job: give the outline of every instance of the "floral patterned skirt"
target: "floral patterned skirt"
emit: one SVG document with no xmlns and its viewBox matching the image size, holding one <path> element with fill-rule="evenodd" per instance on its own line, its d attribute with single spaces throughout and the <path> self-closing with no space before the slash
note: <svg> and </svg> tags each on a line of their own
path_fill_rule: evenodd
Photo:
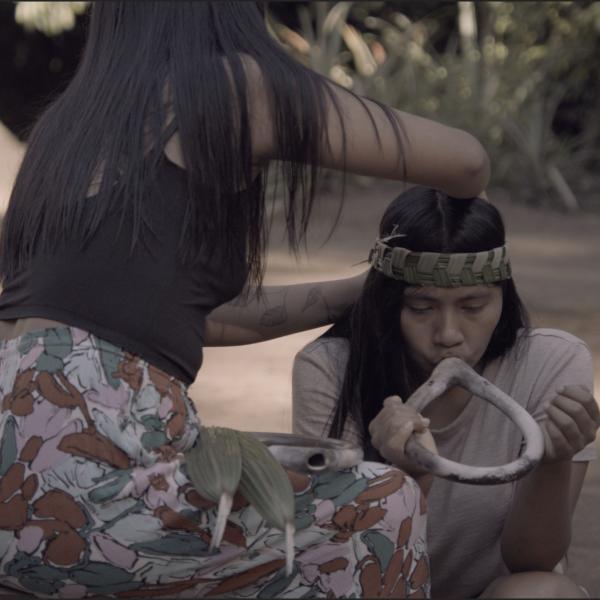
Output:
<svg viewBox="0 0 600 600">
<path fill-rule="evenodd" d="M 120 598 L 275 597 L 428 597 L 429 573 L 425 542 L 426 509 L 417 484 L 398 470 L 368 461 L 349 471 L 313 475 L 289 473 L 297 497 L 294 572 L 286 577 L 284 535 L 268 526 L 242 496 L 236 498 L 220 550 L 208 551 L 217 508 L 196 492 L 176 454 L 191 447 L 199 434 L 199 421 L 184 384 L 141 359 L 79 328 L 61 327 L 32 332 L 0 344 L 0 586 L 7 592 L 12 590 L 47 598 L 79 598 L 98 595 Z"/>
</svg>

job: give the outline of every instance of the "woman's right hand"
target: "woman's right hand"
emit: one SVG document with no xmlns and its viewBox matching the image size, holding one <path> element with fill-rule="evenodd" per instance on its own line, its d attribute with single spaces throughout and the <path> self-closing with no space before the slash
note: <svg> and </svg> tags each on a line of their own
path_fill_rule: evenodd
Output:
<svg viewBox="0 0 600 600">
<path fill-rule="evenodd" d="M 399 396 L 390 396 L 384 400 L 382 409 L 369 425 L 372 446 L 388 461 L 413 477 L 418 477 L 428 472 L 405 456 L 405 446 L 409 437 L 414 433 L 418 442 L 433 453 L 438 453 L 434 439 L 428 428 L 429 424 L 429 419 L 423 417 L 413 408 L 403 403 Z"/>
</svg>

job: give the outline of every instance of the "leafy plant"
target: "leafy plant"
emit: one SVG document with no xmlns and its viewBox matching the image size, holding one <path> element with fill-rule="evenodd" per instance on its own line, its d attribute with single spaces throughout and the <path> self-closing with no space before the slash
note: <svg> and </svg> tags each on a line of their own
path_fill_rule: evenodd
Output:
<svg viewBox="0 0 600 600">
<path fill-rule="evenodd" d="M 494 183 L 519 188 L 521 195 L 532 203 L 549 204 L 571 210 L 578 209 L 577 187 L 596 166 L 600 127 L 597 117 L 599 67 L 595 58 L 600 48 L 600 4 L 591 2 L 466 2 L 433 4 L 424 16 L 410 3 L 372 2 L 320 2 L 297 6 L 300 29 L 295 32 L 280 23 L 273 28 L 281 40 L 305 63 L 355 92 L 379 99 L 393 106 L 472 131 L 484 144 L 492 156 Z M 560 126 L 568 114 L 569 127 Z M 585 91 L 595 85 L 593 95 Z"/>
</svg>

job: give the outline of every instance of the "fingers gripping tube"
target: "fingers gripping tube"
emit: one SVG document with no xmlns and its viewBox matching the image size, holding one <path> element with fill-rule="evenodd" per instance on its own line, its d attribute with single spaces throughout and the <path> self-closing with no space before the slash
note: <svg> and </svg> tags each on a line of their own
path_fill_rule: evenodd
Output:
<svg viewBox="0 0 600 600">
<path fill-rule="evenodd" d="M 414 436 L 409 437 L 405 450 L 407 456 L 433 474 L 456 482 L 480 485 L 488 485 L 506 483 L 521 478 L 533 469 L 541 460 L 544 450 L 543 435 L 540 428 L 528 412 L 512 398 L 503 392 L 489 381 L 478 374 L 464 362 L 457 358 L 447 358 L 439 363 L 428 380 L 414 392 L 405 402 L 421 413 L 431 402 L 451 387 L 459 385 L 481 399 L 492 403 L 519 427 L 524 436 L 525 448 L 522 454 L 515 460 L 504 465 L 485 467 L 466 465 L 449 460 L 432 453 L 417 442 Z"/>
</svg>

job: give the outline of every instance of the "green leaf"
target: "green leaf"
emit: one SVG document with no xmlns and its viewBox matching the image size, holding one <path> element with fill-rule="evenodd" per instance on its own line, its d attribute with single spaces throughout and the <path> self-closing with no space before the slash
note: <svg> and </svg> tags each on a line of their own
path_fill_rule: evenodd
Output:
<svg viewBox="0 0 600 600">
<path fill-rule="evenodd" d="M 16 436 L 15 432 L 16 428 L 16 422 L 14 416 L 9 416 L 6 421 L 2 438 L 0 445 L 0 476 L 4 476 L 10 467 L 17 459 L 17 453 Z"/>
<path fill-rule="evenodd" d="M 368 485 L 368 481 L 364 478 L 363 479 L 355 480 L 355 482 L 344 490 L 340 495 L 332 499 L 336 506 L 342 506 L 347 504 L 353 501 L 360 493 L 366 489 Z"/>
<path fill-rule="evenodd" d="M 69 577 L 81 585 L 92 586 L 97 586 L 101 581 L 103 585 L 112 585 L 130 582 L 134 578 L 134 574 L 129 572 L 124 569 L 106 563 L 96 562 L 91 562 L 82 568 L 76 568 L 69 571 Z"/>
<path fill-rule="evenodd" d="M 48 581 L 29 576 L 25 574 L 21 574 L 18 579 L 20 584 L 29 591 L 34 592 L 52 595 L 56 593 L 60 587 L 65 586 L 61 581 L 59 586 L 57 581 Z"/>
<path fill-rule="evenodd" d="M 54 356 L 47 354 L 45 350 L 38 358 L 35 364 L 36 369 L 39 371 L 46 371 L 50 373 L 54 373 L 63 370 L 64 366 L 63 360 Z"/>
<path fill-rule="evenodd" d="M 69 328 L 60 328 L 58 329 L 48 329 L 44 337 L 44 345 L 45 353 L 51 356 L 53 356 L 62 360 L 72 352 L 73 346 L 73 339 Z"/>
<path fill-rule="evenodd" d="M 338 472 L 335 477 L 326 483 L 317 483 L 314 489 L 315 496 L 322 499 L 333 499 L 341 495 L 344 491 L 355 483 L 357 477 L 352 473 L 344 473 Z"/>
<path fill-rule="evenodd" d="M 114 373 L 117 372 L 119 361 L 120 363 L 120 356 L 115 351 L 115 346 L 101 339 L 95 339 L 100 353 L 100 359 L 103 370 L 109 384 L 114 389 L 118 389 L 120 385 L 120 380 L 114 377 Z"/>
<path fill-rule="evenodd" d="M 112 499 L 117 496 L 120 492 L 130 480 L 130 474 L 133 469 L 124 469 L 110 473 L 110 478 L 107 483 L 89 492 L 88 496 L 91 501 L 95 503 L 101 503 Z"/>
<path fill-rule="evenodd" d="M 307 513 L 300 515 L 296 515 L 295 520 L 294 518 L 294 523 L 296 530 L 300 530 L 308 527 L 312 525 L 314 521 L 314 515 L 313 517 L 314 509 L 311 513 Z"/>
<path fill-rule="evenodd" d="M 314 495 L 309 492 L 295 497 L 295 512 L 298 513 L 307 509 L 312 503 L 314 499 Z"/>
<path fill-rule="evenodd" d="M 8 576 L 16 577 L 27 570 L 32 569 L 41 565 L 41 559 L 37 557 L 33 557 L 18 550 L 14 557 L 5 567 L 5 571 Z"/>
<path fill-rule="evenodd" d="M 385 572 L 394 553 L 394 543 L 385 536 L 379 532 L 375 531 L 366 531 L 361 534 L 361 539 L 369 549 L 371 553 L 375 555 L 379 562 L 381 572 Z"/>
<path fill-rule="evenodd" d="M 167 443 L 168 439 L 166 435 L 163 431 L 150 431 L 142 434 L 141 439 L 142 444 L 144 448 L 149 451 Z"/>
<path fill-rule="evenodd" d="M 142 423 L 147 430 L 154 431 L 158 431 L 164 429 L 164 423 L 160 418 L 155 415 L 144 415 L 141 419 Z"/>
<path fill-rule="evenodd" d="M 103 585 L 92 586 L 92 585 L 87 586 L 89 592 L 96 594 L 115 594 L 121 592 L 125 592 L 138 589 L 144 585 L 143 581 L 137 580 L 139 581 L 134 581 L 119 583 Z"/>
<path fill-rule="evenodd" d="M 188 556 L 190 555 L 201 556 L 208 553 L 209 545 L 197 536 L 186 534 L 173 533 L 165 536 L 160 539 L 132 544 L 128 547 L 137 552 L 146 552 L 156 554 L 162 554 Z"/>
<path fill-rule="evenodd" d="M 21 355 L 27 354 L 35 344 L 38 338 L 38 334 L 33 332 L 29 332 L 22 335 L 20 339 L 18 345 L 18 350 Z"/>
<path fill-rule="evenodd" d="M 261 599 L 266 598 L 276 598 L 280 597 L 282 593 L 291 583 L 298 572 L 298 567 L 296 563 L 294 563 L 294 567 L 290 575 L 286 577 L 285 568 L 281 568 L 275 575 L 268 585 L 261 589 L 258 594 L 257 598 Z"/>
<path fill-rule="evenodd" d="M 23 574 L 34 578 L 49 581 L 59 581 L 65 579 L 67 576 L 67 570 L 52 567 L 44 565 L 40 565 L 24 570 Z"/>
</svg>

